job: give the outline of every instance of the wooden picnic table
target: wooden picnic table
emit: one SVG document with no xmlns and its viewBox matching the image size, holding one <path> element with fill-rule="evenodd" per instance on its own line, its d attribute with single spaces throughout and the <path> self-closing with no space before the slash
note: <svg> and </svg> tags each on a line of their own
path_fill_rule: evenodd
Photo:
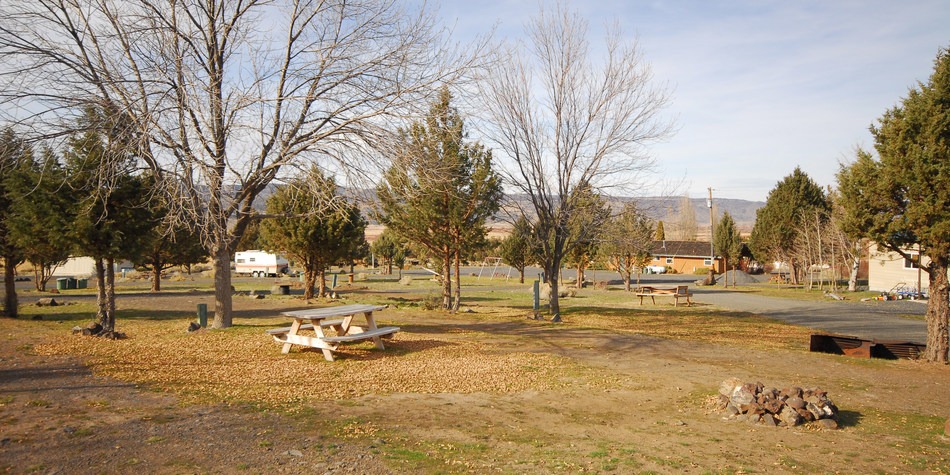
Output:
<svg viewBox="0 0 950 475">
<path fill-rule="evenodd" d="M 688 291 L 688 286 L 684 285 L 668 288 L 661 287 L 645 286 L 638 288 L 636 294 L 639 298 L 640 305 L 643 305 L 643 297 L 650 297 L 653 304 L 655 304 L 655 297 L 660 296 L 668 296 L 674 298 L 674 306 L 678 306 L 678 302 L 680 298 L 685 298 L 688 306 L 691 306 L 691 298 L 692 294 Z"/>
<path fill-rule="evenodd" d="M 334 361 L 333 353 L 342 344 L 372 339 L 378 349 L 385 349 L 380 337 L 398 332 L 401 328 L 392 326 L 378 328 L 372 312 L 384 309 L 388 306 L 357 304 L 340 306 L 282 312 L 283 315 L 293 318 L 293 322 L 290 327 L 271 329 L 266 332 L 274 337 L 276 341 L 283 344 L 282 353 L 287 354 L 293 344 L 321 349 L 327 361 Z M 353 318 L 361 313 L 366 323 L 365 327 L 353 325 Z M 301 330 L 313 330 L 314 336 L 301 334 Z M 328 335 L 326 330 L 333 330 L 333 334 Z"/>
</svg>

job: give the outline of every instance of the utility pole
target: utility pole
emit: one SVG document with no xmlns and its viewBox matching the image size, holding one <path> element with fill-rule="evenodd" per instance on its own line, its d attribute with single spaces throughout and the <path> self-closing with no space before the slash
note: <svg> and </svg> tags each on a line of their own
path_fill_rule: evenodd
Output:
<svg viewBox="0 0 950 475">
<path fill-rule="evenodd" d="M 714 219 L 712 203 L 712 187 L 708 187 L 708 191 L 707 206 L 709 210 L 710 222 L 710 264 L 708 281 L 709 285 L 713 285 L 715 282 L 715 262 L 714 239 L 714 235 L 715 231 L 714 226 Z"/>
</svg>

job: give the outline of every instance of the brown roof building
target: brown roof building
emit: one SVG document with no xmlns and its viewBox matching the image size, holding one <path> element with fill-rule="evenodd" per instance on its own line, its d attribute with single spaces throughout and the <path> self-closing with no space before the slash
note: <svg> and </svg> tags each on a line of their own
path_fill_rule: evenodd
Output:
<svg viewBox="0 0 950 475">
<path fill-rule="evenodd" d="M 668 241 L 654 241 L 651 251 L 653 258 L 650 265 L 667 267 L 678 273 L 693 274 L 702 269 L 707 271 L 712 265 L 716 273 L 720 273 L 724 270 L 721 257 L 716 256 L 714 260 L 710 258 L 710 243 L 699 241 Z"/>
</svg>

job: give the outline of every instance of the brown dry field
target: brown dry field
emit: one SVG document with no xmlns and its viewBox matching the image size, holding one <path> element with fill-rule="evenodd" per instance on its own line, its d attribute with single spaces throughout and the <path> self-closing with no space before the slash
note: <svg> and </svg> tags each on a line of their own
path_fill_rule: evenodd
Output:
<svg viewBox="0 0 950 475">
<path fill-rule="evenodd" d="M 807 352 L 808 329 L 709 307 L 642 306 L 620 290 L 585 289 L 565 303 L 564 324 L 526 319 L 530 303 L 525 286 L 465 281 L 468 308 L 456 315 L 424 310 L 420 302 L 435 291 L 434 284 L 417 281 L 408 289 L 392 284 L 359 283 L 345 291 L 345 302 L 389 303 L 376 320 L 403 328 L 381 352 L 364 343 L 346 348 L 335 363 L 326 362 L 319 351 L 295 348 L 286 356 L 263 330 L 286 324 L 279 311 L 327 304 L 273 296 L 260 300 L 235 295 L 235 327 L 186 333 L 197 303 L 211 303 L 209 293 L 180 286 L 159 294 L 136 292 L 119 295 L 119 327 L 129 338 L 116 342 L 72 335 L 69 329 L 90 319 L 92 296 L 66 292 L 54 297 L 69 304 L 51 309 L 33 306 L 37 293 L 21 293 L 21 319 L 0 321 L 0 473 L 725 473 L 950 473 L 950 444 L 943 427 L 950 414 L 950 368 L 911 361 L 864 360 Z M 766 427 L 724 419 L 706 404 L 723 380 L 734 377 L 775 387 L 799 386 L 824 388 L 840 410 L 840 430 Z"/>
</svg>

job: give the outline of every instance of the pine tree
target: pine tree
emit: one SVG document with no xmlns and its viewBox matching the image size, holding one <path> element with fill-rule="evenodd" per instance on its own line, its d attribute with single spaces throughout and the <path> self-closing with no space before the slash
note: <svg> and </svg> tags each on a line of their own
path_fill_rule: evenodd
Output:
<svg viewBox="0 0 950 475">
<path fill-rule="evenodd" d="M 0 256 L 3 260 L 4 274 L 4 286 L 3 315 L 10 318 L 16 318 L 18 314 L 18 301 L 15 284 L 16 268 L 24 259 L 22 250 L 15 242 L 14 236 L 10 228 L 13 215 L 13 203 L 17 197 L 9 188 L 14 176 L 18 171 L 22 161 L 31 160 L 31 149 L 9 129 L 4 129 L 0 134 Z"/>
<path fill-rule="evenodd" d="M 630 202 L 625 204 L 620 214 L 608 223 L 604 232 L 601 254 L 608 268 L 617 271 L 624 283 L 625 291 L 631 291 L 630 284 L 633 273 L 637 271 L 637 283 L 639 287 L 639 270 L 651 260 L 652 238 L 659 234 L 654 228 L 651 219 L 638 209 L 635 203 Z M 662 232 L 661 221 L 656 227 Z"/>
<path fill-rule="evenodd" d="M 314 287 L 318 286 L 316 297 L 323 297 L 327 292 L 326 271 L 331 265 L 358 257 L 365 243 L 366 222 L 355 205 L 345 202 L 336 192 L 336 185 L 333 179 L 325 176 L 317 167 L 311 167 L 307 174 L 290 181 L 287 185 L 281 186 L 268 198 L 266 206 L 268 215 L 274 216 L 261 221 L 261 238 L 266 248 L 284 253 L 303 265 L 305 272 L 305 299 L 313 299 Z"/>
<path fill-rule="evenodd" d="M 532 262 L 534 253 L 534 244 L 532 240 L 532 234 L 531 225 L 525 217 L 521 216 L 515 223 L 511 233 L 501 243 L 499 247 L 499 253 L 505 263 L 519 271 L 519 283 L 524 283 L 525 268 Z"/>
<path fill-rule="evenodd" d="M 930 262 L 922 267 L 929 276 L 929 297 L 926 315 L 928 333 L 925 357 L 932 362 L 947 363 L 950 304 L 948 273 L 950 266 L 950 49 L 944 48 L 938 52 L 929 81 L 913 87 L 899 105 L 887 110 L 872 128 L 878 160 L 864 150 L 858 150 L 857 161 L 839 170 L 838 181 L 842 204 L 845 210 L 844 225 L 851 233 L 870 238 L 879 245 L 909 258 L 908 247 L 919 247 Z"/>
<path fill-rule="evenodd" d="M 470 144 L 465 141 L 464 124 L 457 110 L 450 105 L 451 96 L 447 88 L 443 88 L 424 122 L 416 122 L 407 130 L 402 131 L 402 142 L 394 157 L 392 165 L 377 188 L 379 202 L 378 219 L 398 235 L 425 248 L 440 263 L 442 283 L 442 308 L 455 311 L 459 308 L 461 292 L 459 279 L 461 259 L 464 251 L 474 247 L 483 240 L 487 232 L 485 223 L 498 209 L 502 194 L 500 178 L 492 169 L 492 155 L 479 144 Z M 453 264 L 456 277 L 454 291 L 452 285 Z"/>
<path fill-rule="evenodd" d="M 34 271 L 34 283 L 36 290 L 44 292 L 54 269 L 67 260 L 73 249 L 73 243 L 67 231 L 77 211 L 77 198 L 65 184 L 67 179 L 65 171 L 52 150 L 45 148 L 37 154 L 30 153 L 21 160 L 15 172 L 6 179 L 10 201 L 10 218 L 7 223 L 13 242 L 22 251 L 24 259 L 32 264 Z"/>
<path fill-rule="evenodd" d="M 735 271 L 741 257 L 742 243 L 740 234 L 731 215 L 728 212 L 724 212 L 715 229 L 714 242 L 716 253 L 722 257 L 724 262 L 732 267 L 734 280 L 735 279 Z M 728 286 L 728 280 L 724 283 Z"/>
<path fill-rule="evenodd" d="M 798 263 L 794 256 L 793 251 L 797 235 L 800 231 L 799 223 L 802 216 L 808 214 L 810 210 L 817 209 L 827 212 L 830 207 L 823 190 L 797 166 L 792 174 L 788 175 L 770 191 L 765 206 L 756 211 L 756 219 L 750 239 L 750 246 L 756 259 L 760 261 L 767 260 L 778 260 L 788 263 L 792 283 L 799 283 L 799 274 Z"/>
</svg>

